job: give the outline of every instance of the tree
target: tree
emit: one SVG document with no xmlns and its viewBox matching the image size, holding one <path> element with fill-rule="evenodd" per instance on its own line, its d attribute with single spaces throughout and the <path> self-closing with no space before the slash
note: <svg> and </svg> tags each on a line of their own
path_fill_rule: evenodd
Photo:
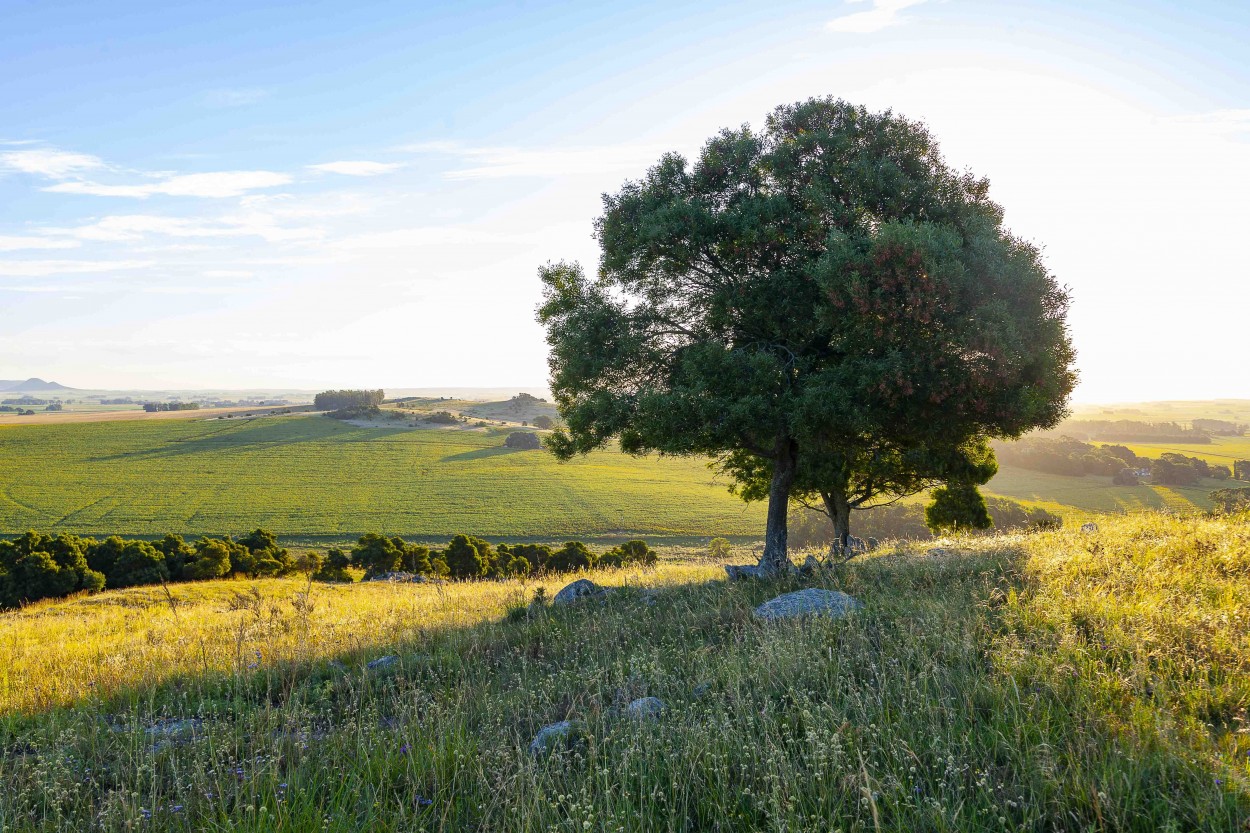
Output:
<svg viewBox="0 0 1250 833">
<path fill-rule="evenodd" d="M 444 552 L 444 558 L 453 578 L 473 578 L 487 575 L 493 572 L 494 553 L 489 543 L 480 539 L 460 534 L 453 538 Z"/>
<path fill-rule="evenodd" d="M 933 501 L 925 508 L 925 522 L 934 533 L 962 531 L 972 529 L 978 530 L 991 528 L 993 524 L 986 502 L 974 483 L 956 481 L 933 490 Z"/>
<path fill-rule="evenodd" d="M 540 449 L 543 444 L 536 433 L 525 431 L 517 431 L 509 434 L 506 438 L 504 444 L 507 448 L 522 450 L 533 450 Z"/>
<path fill-rule="evenodd" d="M 365 570 L 365 579 L 399 571 L 404 553 L 403 542 L 377 533 L 367 533 L 358 539 L 357 543 L 351 551 L 351 563 Z"/>
<path fill-rule="evenodd" d="M 193 581 L 217 579 L 225 576 L 230 572 L 232 565 L 232 555 L 236 550 L 246 553 L 246 549 L 232 543 L 218 539 L 202 539 L 194 543 L 192 556 L 182 565 L 181 578 Z"/>
<path fill-rule="evenodd" d="M 313 574 L 312 578 L 317 581 L 332 583 L 350 583 L 354 580 L 348 569 L 350 562 L 349 556 L 340 549 L 333 548 L 328 551 L 327 556 L 319 570 Z"/>
<path fill-rule="evenodd" d="M 879 491 L 876 478 L 886 475 L 889 488 L 961 474 L 988 437 L 1011 437 L 1059 422 L 1075 379 L 1065 323 L 1067 296 L 1041 264 L 1038 249 L 1003 230 L 1001 208 L 988 198 L 988 182 L 946 166 L 923 125 L 828 98 L 776 108 L 761 131 L 727 129 L 709 141 L 692 167 L 676 154 L 667 154 L 641 179 L 604 198 L 604 213 L 595 226 L 603 257 L 597 280 L 588 280 L 578 264 L 550 264 L 539 270 L 546 290 L 538 318 L 547 329 L 553 394 L 566 428 L 553 434 L 549 448 L 564 460 L 615 440 L 627 452 L 714 456 L 744 487 L 744 495 L 768 499 L 763 568 L 787 570 L 787 508 L 794 484 L 829 496 L 845 537 L 852 495 Z"/>
<path fill-rule="evenodd" d="M 532 424 L 536 427 L 543 430 L 549 430 L 554 427 L 555 423 L 551 417 L 544 414 L 536 417 L 532 420 Z"/>
<path fill-rule="evenodd" d="M 556 572 L 572 572 L 593 567 L 596 558 L 582 542 L 571 541 L 566 543 L 558 550 L 552 553 L 546 565 L 547 569 Z"/>
</svg>

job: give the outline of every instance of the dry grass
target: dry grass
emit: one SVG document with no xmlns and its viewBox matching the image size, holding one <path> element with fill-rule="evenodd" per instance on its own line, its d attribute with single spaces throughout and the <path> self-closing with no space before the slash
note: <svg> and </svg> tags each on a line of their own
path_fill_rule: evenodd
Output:
<svg viewBox="0 0 1250 833">
<path fill-rule="evenodd" d="M 1102 531 L 935 542 L 945 550 L 898 548 L 803 581 L 727 584 L 707 560 L 668 561 L 653 572 L 593 575 L 606 583 L 666 585 L 655 604 L 628 588 L 606 602 L 526 616 L 523 606 L 536 588 L 515 583 L 327 588 L 289 582 L 221 583 L 173 588 L 178 616 L 158 589 L 120 591 L 5 615 L 0 645 L 21 647 L 9 673 L 8 714 L 0 722 L 0 830 L 22 830 L 985 831 L 1234 831 L 1250 819 L 1250 777 L 1245 708 L 1250 699 L 1250 531 L 1245 520 L 1136 515 L 1104 522 Z M 864 600 L 865 610 L 847 620 L 764 625 L 750 615 L 754 604 L 804 583 L 841 589 Z M 527 745 L 540 726 L 564 719 L 581 721 L 586 745 L 536 760 Z M 659 721 L 639 724 L 622 716 L 621 705 L 644 694 L 662 697 L 669 709 Z M 384 668 L 364 664 L 384 654 L 397 658 Z"/>
</svg>

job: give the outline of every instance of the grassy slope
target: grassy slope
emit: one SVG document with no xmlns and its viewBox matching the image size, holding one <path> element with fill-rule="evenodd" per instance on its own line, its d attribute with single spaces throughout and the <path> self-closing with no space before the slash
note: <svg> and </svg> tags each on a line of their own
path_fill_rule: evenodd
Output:
<svg viewBox="0 0 1250 833">
<path fill-rule="evenodd" d="M 553 538 L 634 533 L 654 535 L 755 534 L 762 526 L 762 510 L 731 497 L 700 460 L 637 458 L 606 451 L 563 465 L 542 452 L 514 452 L 502 448 L 502 435 L 489 432 L 361 428 L 322 417 L 295 416 L 225 421 L 111 422 L 0 428 L 0 532 L 19 532 L 29 528 L 57 531 L 136 534 L 237 532 L 260 524 L 280 534 L 348 537 L 371 529 L 396 534 L 440 537 L 464 531 L 480 535 Z"/>
<path fill-rule="evenodd" d="M 597 581 L 664 586 L 656 606 L 627 590 L 608 603 L 501 621 L 506 609 L 534 590 L 517 584 L 313 587 L 290 581 L 259 582 L 253 601 L 230 602 L 242 582 L 172 587 L 177 613 L 159 591 L 133 590 L 39 606 L 0 618 L 0 643 L 16 653 L 3 688 L 8 717 L 0 720 L 0 830 L 136 829 L 297 830 L 664 830 L 1129 831 L 1238 830 L 1250 811 L 1250 740 L 1244 731 L 1250 692 L 1250 526 L 1242 521 L 1144 515 L 1107 520 L 1096 536 L 1068 532 L 942 544 L 958 554 L 888 553 L 817 579 L 862 598 L 866 609 L 848 621 L 764 626 L 750 617 L 751 606 L 791 585 L 725 584 L 708 562 L 664 562 L 654 573 L 599 573 Z M 567 718 L 583 721 L 591 740 L 581 752 L 535 762 L 526 747 L 539 726 Z M 621 703 L 643 694 L 663 697 L 670 711 L 655 724 L 635 725 L 616 712 Z M 180 736 L 144 733 L 162 719 L 195 717 L 205 722 Z M 400 659 L 387 669 L 367 670 L 363 662 L 386 653 Z"/>
</svg>

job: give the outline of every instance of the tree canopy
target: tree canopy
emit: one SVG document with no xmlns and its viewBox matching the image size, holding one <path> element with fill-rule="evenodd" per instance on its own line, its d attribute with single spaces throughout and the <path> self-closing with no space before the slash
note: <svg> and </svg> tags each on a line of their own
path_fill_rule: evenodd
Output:
<svg viewBox="0 0 1250 833">
<path fill-rule="evenodd" d="M 546 289 L 538 317 L 547 329 L 553 394 L 566 426 L 548 440 L 553 453 L 566 458 L 617 440 L 626 452 L 711 455 L 748 499 L 768 497 L 764 567 L 786 569 L 786 508 L 794 492 L 818 494 L 842 516 L 855 500 L 922 488 L 952 478 L 981 483 L 994 466 L 986 438 L 1011 437 L 1059 422 L 1075 379 L 1065 321 L 1068 298 L 1042 264 L 1037 247 L 1007 232 L 986 180 L 950 169 L 926 127 L 888 112 L 874 113 L 836 99 L 815 99 L 774 109 L 761 130 L 727 129 L 708 141 L 693 164 L 668 153 L 642 178 L 607 196 L 595 231 L 603 253 L 598 278 L 589 279 L 578 264 L 553 263 L 539 270 Z"/>
</svg>

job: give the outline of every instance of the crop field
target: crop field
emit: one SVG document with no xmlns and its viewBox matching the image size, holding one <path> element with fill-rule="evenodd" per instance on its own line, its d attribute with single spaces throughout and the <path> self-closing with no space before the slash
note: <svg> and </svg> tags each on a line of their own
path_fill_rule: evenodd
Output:
<svg viewBox="0 0 1250 833">
<path fill-rule="evenodd" d="M 1121 443 L 1139 455 L 1157 458 L 1164 453 L 1173 452 L 1202 459 L 1209 463 L 1228 466 L 1231 470 L 1234 460 L 1250 460 L 1250 436 L 1235 437 L 1223 436 L 1212 437 L 1210 444 L 1158 443 Z"/>
<path fill-rule="evenodd" d="M 370 530 L 415 537 L 440 538 L 463 532 L 486 536 L 552 539 L 569 537 L 758 535 L 763 527 L 763 510 L 730 496 L 700 459 L 636 458 L 608 450 L 565 464 L 542 452 L 504 449 L 502 433 L 486 430 L 421 430 L 356 426 L 320 416 L 293 416 L 227 420 L 172 420 L 0 426 L 0 533 L 18 533 L 30 529 L 88 534 L 238 533 L 260 525 L 281 535 L 346 539 Z"/>
<path fill-rule="evenodd" d="M 1072 521 L 1088 514 L 1129 512 L 1138 510 L 1207 511 L 1212 507 L 1208 494 L 1214 489 L 1243 485 L 1234 480 L 1222 482 L 1207 480 L 1200 485 L 1191 487 L 1163 486 L 1114 486 L 1109 477 L 1089 475 L 1076 477 L 1040 472 L 1004 464 L 999 472 L 982 490 L 985 494 L 1008 498 L 1056 512 Z M 1159 456 L 1157 451 L 1150 456 Z"/>
<path fill-rule="evenodd" d="M 1239 831 L 1250 821 L 1250 737 L 1244 732 L 1250 668 L 1250 526 L 1235 519 L 1138 514 L 1103 521 L 1097 534 L 1073 530 L 903 545 L 801 578 L 730 583 L 711 559 L 666 552 L 655 569 L 591 571 L 586 577 L 615 591 L 604 599 L 561 608 L 540 602 L 567 580 L 325 585 L 290 579 L 212 582 L 114 591 L 36 605 L 0 616 L 0 782 L 0 830 L 9 831 L 526 831 L 830 831 L 1049 831 Z M 755 605 L 800 587 L 847 592 L 864 605 L 847 618 L 765 622 L 752 614 Z M 569 743 L 531 751 L 540 728 L 570 720 Z M 663 709 L 646 720 L 628 714 L 626 703 L 655 696 Z"/>
</svg>

